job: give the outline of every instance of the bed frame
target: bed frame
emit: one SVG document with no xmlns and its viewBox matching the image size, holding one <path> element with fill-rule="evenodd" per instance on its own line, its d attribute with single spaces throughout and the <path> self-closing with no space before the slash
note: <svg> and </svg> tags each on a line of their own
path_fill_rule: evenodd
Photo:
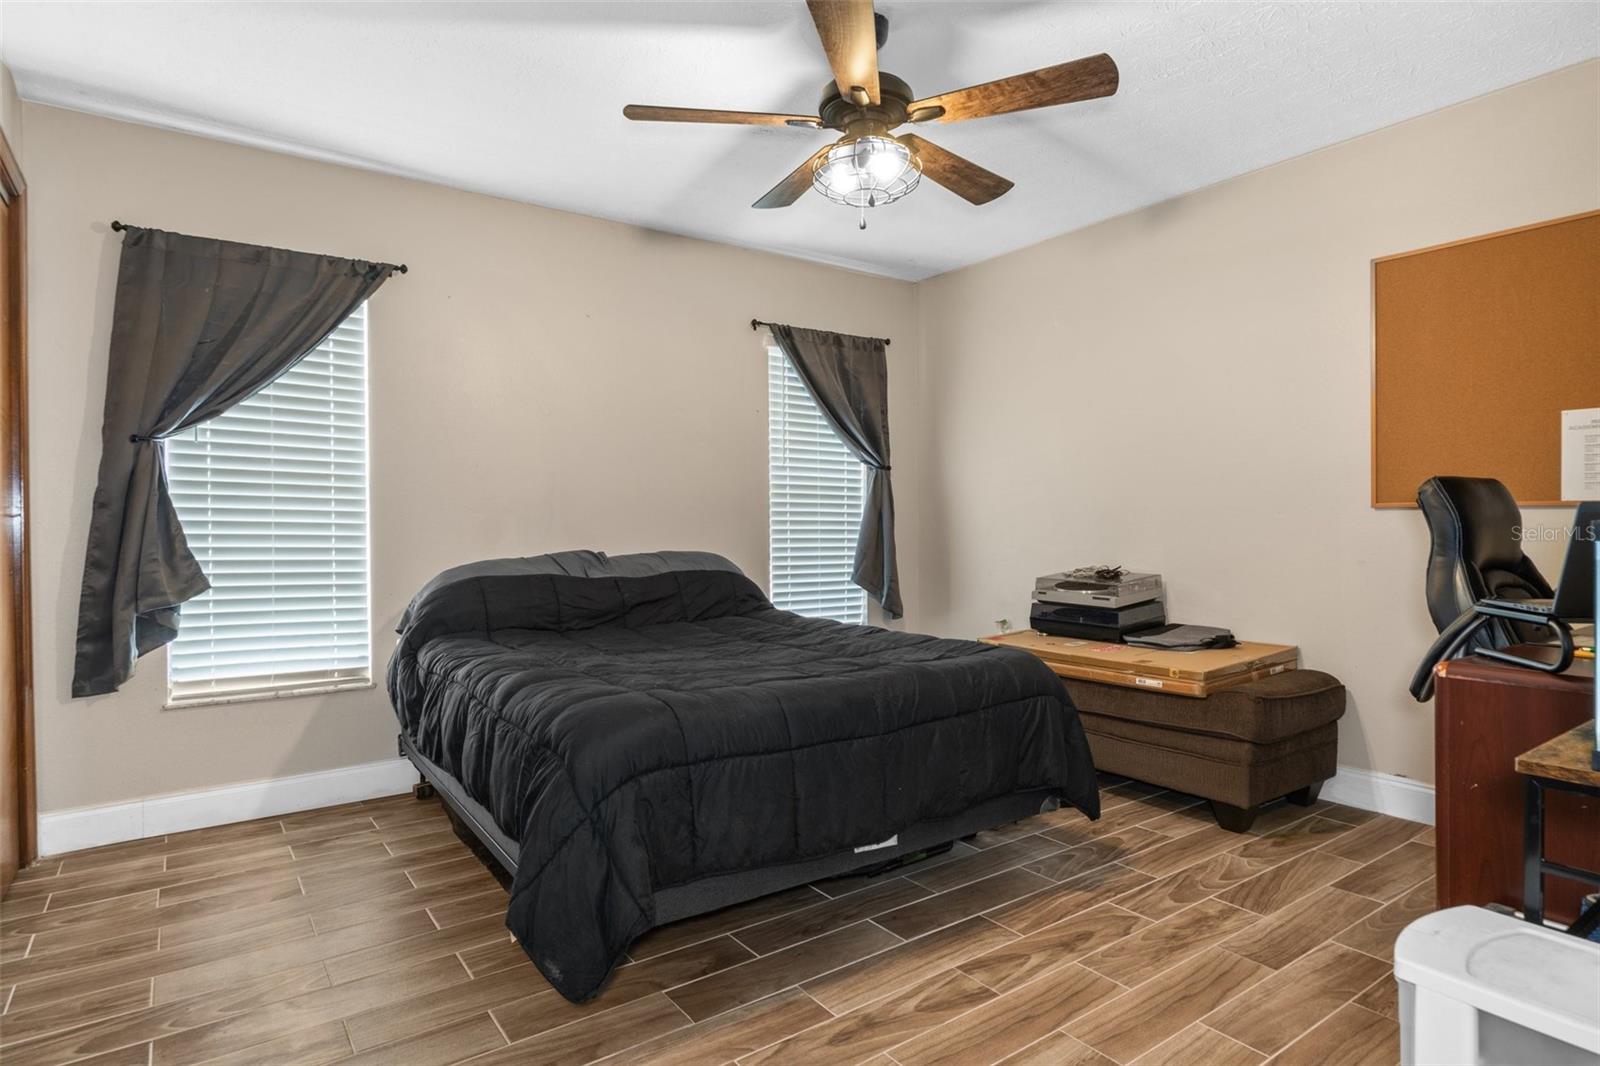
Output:
<svg viewBox="0 0 1600 1066">
<path fill-rule="evenodd" d="M 1059 800 L 1051 789 L 1015 793 L 989 800 L 951 818 L 921 822 L 900 831 L 895 845 L 863 852 L 849 851 L 802 861 L 707 877 L 690 883 L 662 888 L 655 892 L 657 925 L 704 913 L 818 880 L 860 872 L 878 872 L 926 853 L 947 848 L 954 840 L 1059 807 Z M 431 786 L 446 807 L 459 831 L 468 833 L 509 877 L 515 876 L 520 845 L 502 832 L 488 811 L 469 795 L 458 780 L 418 752 L 404 734 L 399 735 L 399 752 L 411 761 L 423 779 L 419 797 Z"/>
</svg>

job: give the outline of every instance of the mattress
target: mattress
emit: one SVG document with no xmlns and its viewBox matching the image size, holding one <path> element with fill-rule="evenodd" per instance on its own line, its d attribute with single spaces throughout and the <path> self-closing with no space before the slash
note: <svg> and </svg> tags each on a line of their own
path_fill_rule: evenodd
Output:
<svg viewBox="0 0 1600 1066">
<path fill-rule="evenodd" d="M 865 857 L 907 827 L 950 820 L 994 800 L 1042 791 L 1097 817 L 1098 793 L 1084 733 L 1060 680 L 1033 656 L 1016 650 L 807 618 L 777 609 L 731 562 L 702 552 L 613 557 L 578 552 L 476 564 L 440 574 L 407 607 L 389 672 L 390 698 L 410 747 L 455 780 L 519 848 L 506 924 L 553 986 L 575 1002 L 594 996 L 635 938 L 662 921 L 657 894 L 740 873 L 787 866 L 861 848 Z"/>
</svg>

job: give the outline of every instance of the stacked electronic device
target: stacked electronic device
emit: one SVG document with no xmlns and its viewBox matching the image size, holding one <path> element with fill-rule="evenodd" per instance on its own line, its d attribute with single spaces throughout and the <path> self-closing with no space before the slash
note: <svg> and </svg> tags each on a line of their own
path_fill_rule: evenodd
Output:
<svg viewBox="0 0 1600 1066">
<path fill-rule="evenodd" d="M 1129 634 L 1164 625 L 1166 621 L 1164 587 L 1161 575 L 1128 572 L 1116 567 L 1084 567 L 1075 570 L 1042 576 L 1036 579 L 1030 618 L 1031 629 L 1050 635 L 1121 643 Z"/>
</svg>

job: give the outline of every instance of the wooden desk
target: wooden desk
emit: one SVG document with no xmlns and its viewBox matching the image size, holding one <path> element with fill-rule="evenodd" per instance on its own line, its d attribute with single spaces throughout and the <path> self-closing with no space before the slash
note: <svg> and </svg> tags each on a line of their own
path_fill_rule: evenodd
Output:
<svg viewBox="0 0 1600 1066">
<path fill-rule="evenodd" d="M 1476 657 L 1443 663 L 1437 676 L 1435 707 L 1437 850 L 1437 883 L 1439 907 L 1497 902 L 1520 909 L 1523 904 L 1523 781 L 1514 768 L 1517 757 L 1593 716 L 1594 660 L 1579 660 L 1564 674 L 1552 675 Z M 1577 867 L 1600 869 L 1600 799 L 1562 792 L 1548 796 L 1545 814 L 1545 853 L 1551 860 Z M 1553 879 L 1545 901 L 1545 913 L 1556 921 L 1572 922 L 1584 891 L 1580 886 Z M 1553 650 L 1522 647 L 1516 651 L 1532 656 L 1553 655 Z"/>
<path fill-rule="evenodd" d="M 1592 767 L 1592 755 L 1596 749 L 1595 721 L 1588 720 L 1548 742 L 1517 757 L 1514 769 L 1525 777 L 1524 914 L 1526 921 L 1541 925 L 1544 914 L 1544 883 L 1546 876 L 1560 877 L 1590 887 L 1600 887 L 1600 868 L 1581 869 L 1562 864 L 1552 864 L 1544 854 L 1543 815 L 1551 796 L 1566 793 L 1600 800 L 1600 771 Z M 1586 938 L 1600 918 L 1600 902 L 1589 907 L 1567 932 Z M 1600 825 L 1592 829 L 1600 835 Z"/>
</svg>

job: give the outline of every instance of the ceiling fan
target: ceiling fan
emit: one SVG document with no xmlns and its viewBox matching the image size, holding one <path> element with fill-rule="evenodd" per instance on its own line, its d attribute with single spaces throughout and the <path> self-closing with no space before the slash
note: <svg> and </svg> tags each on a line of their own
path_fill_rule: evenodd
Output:
<svg viewBox="0 0 1600 1066">
<path fill-rule="evenodd" d="M 810 187 L 833 202 L 862 209 L 861 228 L 866 228 L 865 209 L 894 202 L 912 191 L 924 175 L 975 205 L 985 204 L 1010 191 L 1014 183 L 913 133 L 891 134 L 891 130 L 906 123 L 955 122 L 1114 95 L 1120 82 L 1117 66 L 1107 54 L 1100 54 L 934 96 L 918 98 L 902 79 L 878 69 L 876 52 L 887 41 L 888 19 L 874 12 L 872 0 L 806 0 L 834 76 L 814 116 L 772 113 L 629 105 L 622 112 L 631 120 L 781 126 L 841 131 L 840 139 L 816 152 L 752 205 L 757 208 L 783 208 L 795 202 Z"/>
</svg>

